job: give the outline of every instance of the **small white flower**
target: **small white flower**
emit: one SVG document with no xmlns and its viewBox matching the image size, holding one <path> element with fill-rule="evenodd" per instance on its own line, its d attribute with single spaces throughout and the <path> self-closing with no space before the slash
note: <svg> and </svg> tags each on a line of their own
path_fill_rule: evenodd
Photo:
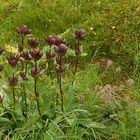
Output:
<svg viewBox="0 0 140 140">
<path fill-rule="evenodd" d="M 108 68 L 112 66 L 113 65 L 113 61 L 111 60 L 107 60 L 106 65 Z"/>
<path fill-rule="evenodd" d="M 91 27 L 90 30 L 93 30 L 93 27 Z"/>
<path fill-rule="evenodd" d="M 113 26 L 112 25 L 112 29 L 115 29 L 117 27 Z"/>
</svg>

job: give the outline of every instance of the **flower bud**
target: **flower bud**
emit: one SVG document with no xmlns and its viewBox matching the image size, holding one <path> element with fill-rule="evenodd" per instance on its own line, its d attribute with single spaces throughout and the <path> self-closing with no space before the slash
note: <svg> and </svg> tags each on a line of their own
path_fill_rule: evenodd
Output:
<svg viewBox="0 0 140 140">
<path fill-rule="evenodd" d="M 49 52 L 51 51 L 47 52 L 46 53 L 46 57 L 47 59 L 51 59 L 55 57 L 55 53 L 53 52 Z"/>
<path fill-rule="evenodd" d="M 10 77 L 8 78 L 10 86 L 12 86 L 12 87 L 17 85 L 18 79 L 17 77 Z"/>
<path fill-rule="evenodd" d="M 32 30 L 25 25 L 22 26 L 17 28 L 16 30 L 19 35 L 25 36 L 31 33 Z"/>
<path fill-rule="evenodd" d="M 0 48 L 0 56 L 4 51 L 5 49 L 4 48 Z"/>
<path fill-rule="evenodd" d="M 36 68 L 32 68 L 31 70 L 31 74 L 33 77 L 37 77 L 40 73 L 41 69 L 38 67 Z"/>
<path fill-rule="evenodd" d="M 37 48 L 33 49 L 35 50 L 30 51 L 30 54 L 32 58 L 36 61 L 37 61 L 42 57 L 43 53 Z"/>
<path fill-rule="evenodd" d="M 57 45 L 58 46 L 63 43 L 63 40 L 61 36 L 54 36 L 55 40 L 54 46 L 55 45 Z"/>
<path fill-rule="evenodd" d="M 80 40 L 84 39 L 85 35 L 85 30 L 83 29 L 76 29 L 75 31 L 75 35 L 76 39 Z"/>
<path fill-rule="evenodd" d="M 58 53 L 65 53 L 68 49 L 68 47 L 67 47 L 63 44 L 58 45 L 60 46 L 54 46 L 55 52 Z"/>
<path fill-rule="evenodd" d="M 18 55 L 12 54 L 7 58 L 9 65 L 13 68 L 15 68 L 19 60 L 20 56 Z"/>
<path fill-rule="evenodd" d="M 49 45 L 54 45 L 56 40 L 54 36 L 49 36 L 45 38 L 46 43 Z"/>
<path fill-rule="evenodd" d="M 32 59 L 30 56 L 28 51 L 23 51 L 20 55 L 21 57 L 28 61 Z"/>
<path fill-rule="evenodd" d="M 77 46 L 75 51 L 75 55 L 80 55 L 81 51 L 80 46 Z"/>
<path fill-rule="evenodd" d="M 31 38 L 28 40 L 28 44 L 33 48 L 37 47 L 39 43 L 39 39 L 37 38 Z"/>
<path fill-rule="evenodd" d="M 21 52 L 23 51 L 23 44 L 18 44 L 18 51 Z"/>
<path fill-rule="evenodd" d="M 21 71 L 20 73 L 20 77 L 21 76 L 23 80 L 28 80 L 28 79 L 25 74 L 25 72 Z"/>
<path fill-rule="evenodd" d="M 58 73 L 62 73 L 66 70 L 67 66 L 67 64 L 64 64 L 64 65 L 60 67 L 60 66 L 56 68 L 56 72 Z"/>
</svg>

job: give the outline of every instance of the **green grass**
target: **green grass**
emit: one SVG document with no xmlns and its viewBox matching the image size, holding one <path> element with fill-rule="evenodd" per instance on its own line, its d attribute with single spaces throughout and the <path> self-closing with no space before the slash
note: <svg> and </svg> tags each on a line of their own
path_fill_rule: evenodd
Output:
<svg viewBox="0 0 140 140">
<path fill-rule="evenodd" d="M 24 24 L 32 28 L 33 32 L 32 33 L 33 36 L 39 37 L 41 43 L 40 48 L 44 50 L 45 44 L 44 38 L 51 34 L 59 34 L 69 40 L 70 48 L 74 48 L 75 41 L 74 40 L 73 33 L 74 29 L 79 28 L 85 29 L 87 33 L 86 38 L 83 42 L 83 52 L 89 54 L 81 59 L 80 67 L 75 77 L 69 69 L 66 73 L 63 80 L 65 95 L 65 112 L 62 112 L 58 106 L 54 112 L 53 103 L 53 97 L 58 91 L 55 79 L 52 87 L 52 80 L 45 76 L 40 78 L 38 87 L 40 88 L 41 98 L 40 96 L 41 110 L 44 114 L 41 119 L 38 115 L 35 106 L 35 98 L 33 94 L 33 81 L 28 81 L 28 102 L 29 106 L 28 111 L 28 118 L 25 118 L 22 113 L 23 106 L 22 103 L 20 90 L 20 86 L 17 87 L 16 92 L 18 96 L 18 101 L 15 112 L 10 108 L 11 104 L 11 93 L 7 83 L 7 77 L 11 72 L 4 57 L 9 53 L 8 50 L 0 61 L 0 62 L 5 64 L 6 70 L 2 72 L 0 82 L 2 83 L 0 86 L 0 90 L 3 89 L 4 95 L 4 108 L 0 107 L 0 139 L 19 140 L 139 140 L 140 136 L 139 128 L 140 120 L 140 104 L 139 87 L 140 81 L 139 74 L 140 65 L 139 61 L 140 33 L 140 5 L 139 1 L 135 0 L 67 0 L 0 0 L 0 47 L 8 45 L 16 47 L 16 45 L 20 40 L 15 31 L 17 27 Z M 113 62 L 113 65 L 108 68 L 101 61 L 102 58 L 106 60 L 110 58 Z M 105 90 L 107 83 L 113 87 L 116 86 L 111 93 Z M 135 82 L 133 85 L 129 86 L 126 81 L 131 77 Z M 116 73 L 116 68 L 121 67 L 121 73 Z M 102 90 L 97 90 L 97 85 L 102 86 Z M 119 92 L 118 89 L 121 86 L 123 87 Z M 74 78 L 74 85 L 71 84 Z"/>
</svg>

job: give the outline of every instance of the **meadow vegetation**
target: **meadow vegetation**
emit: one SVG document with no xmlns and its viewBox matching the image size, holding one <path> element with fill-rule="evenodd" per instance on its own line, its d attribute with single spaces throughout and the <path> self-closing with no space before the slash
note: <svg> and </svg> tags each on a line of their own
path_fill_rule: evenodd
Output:
<svg viewBox="0 0 140 140">
<path fill-rule="evenodd" d="M 45 0 L 1 0 L 0 3 L 0 92 L 0 139 L 5 140 L 139 140 L 140 138 L 140 83 L 140 60 L 140 4 L 138 0 Z"/>
</svg>

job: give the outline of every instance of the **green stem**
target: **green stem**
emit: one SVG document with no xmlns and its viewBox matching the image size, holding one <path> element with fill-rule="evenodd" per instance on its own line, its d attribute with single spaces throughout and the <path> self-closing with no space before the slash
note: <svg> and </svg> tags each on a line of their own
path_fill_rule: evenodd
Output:
<svg viewBox="0 0 140 140">
<path fill-rule="evenodd" d="M 28 110 L 27 103 L 27 99 L 26 88 L 25 83 L 22 83 L 23 91 L 25 104 L 25 111 L 24 114 L 26 118 L 27 116 L 27 108 Z M 27 73 L 27 64 L 26 62 L 25 69 L 25 77 Z"/>
<path fill-rule="evenodd" d="M 75 77 L 78 67 L 79 55 L 76 55 L 76 60 L 74 72 L 74 75 Z M 80 41 L 78 40 L 77 45 L 79 48 L 80 42 Z M 75 49 L 76 51 L 76 46 Z"/>
<path fill-rule="evenodd" d="M 62 88 L 62 75 L 63 74 L 59 73 L 59 85 L 61 97 L 61 108 L 63 112 L 64 110 L 64 94 Z M 60 54 L 60 70 L 62 66 L 62 56 Z"/>
<path fill-rule="evenodd" d="M 21 39 L 21 43 L 24 44 L 24 37 L 22 35 Z"/>
<path fill-rule="evenodd" d="M 57 91 L 56 100 L 56 108 L 58 104 L 59 94 Z M 57 73 L 56 77 L 57 75 L 57 83 L 59 86 L 59 73 Z"/>
<path fill-rule="evenodd" d="M 77 55 L 76 54 L 76 59 L 75 68 L 74 75 L 76 75 L 78 67 L 79 56 Z"/>
<path fill-rule="evenodd" d="M 13 100 L 14 108 L 16 103 L 15 94 L 15 86 L 13 86 L 12 89 L 13 96 Z M 14 77 L 14 72 L 13 74 L 13 79 Z"/>
<path fill-rule="evenodd" d="M 64 94 L 62 88 L 62 75 L 60 73 L 60 79 L 59 77 L 60 82 L 59 80 L 60 84 L 59 83 L 60 88 L 61 100 L 61 108 L 63 112 L 64 110 Z"/>
<path fill-rule="evenodd" d="M 27 99 L 26 92 L 25 83 L 23 83 L 23 89 L 24 95 L 25 107 L 25 115 L 27 118 Z"/>
<path fill-rule="evenodd" d="M 41 117 L 41 114 L 39 102 L 38 97 L 39 99 L 39 93 L 37 91 L 37 77 L 35 77 L 34 80 L 34 90 L 36 98 L 37 106 L 38 112 Z M 35 69 L 37 69 L 37 61 L 35 61 Z"/>
</svg>

